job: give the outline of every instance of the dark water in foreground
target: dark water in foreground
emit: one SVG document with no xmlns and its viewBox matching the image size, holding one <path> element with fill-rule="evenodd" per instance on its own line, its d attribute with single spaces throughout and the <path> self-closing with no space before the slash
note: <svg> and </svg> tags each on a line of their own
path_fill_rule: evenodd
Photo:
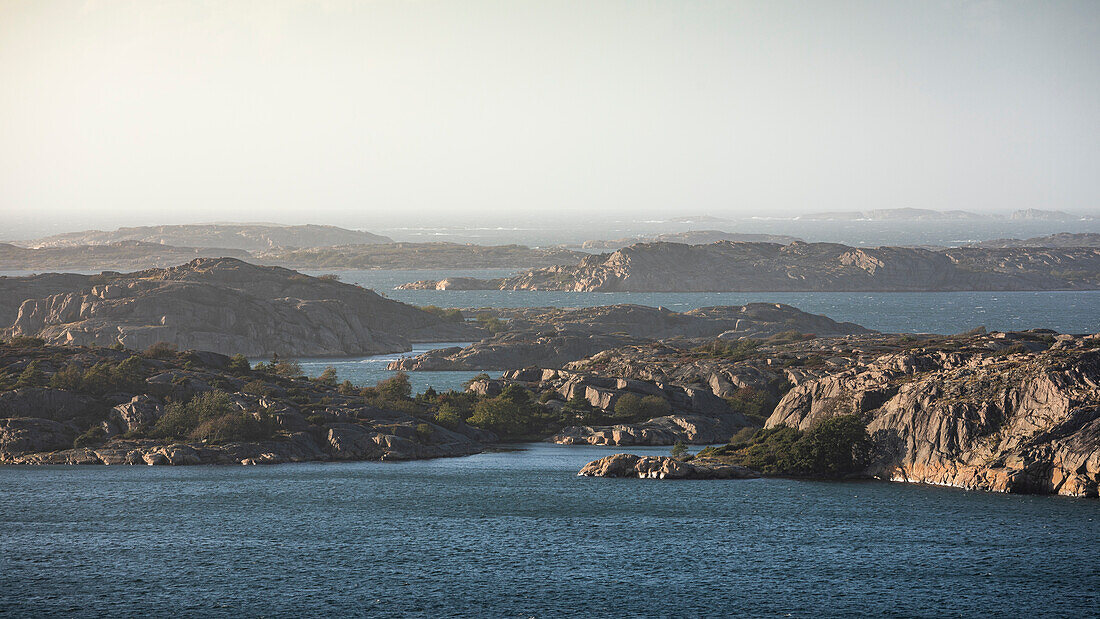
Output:
<svg viewBox="0 0 1100 619">
<path fill-rule="evenodd" d="M 534 445 L 525 451 L 409 463 L 300 464 L 265 467 L 86 467 L 0 468 L 0 614 L 249 616 L 341 614 L 383 616 L 576 616 L 879 615 L 1085 616 L 1096 613 L 1100 599 L 1100 503 L 1092 500 L 969 493 L 952 489 L 881 483 L 820 483 L 779 480 L 671 482 L 577 478 L 581 464 L 610 451 L 602 448 Z"/>
</svg>

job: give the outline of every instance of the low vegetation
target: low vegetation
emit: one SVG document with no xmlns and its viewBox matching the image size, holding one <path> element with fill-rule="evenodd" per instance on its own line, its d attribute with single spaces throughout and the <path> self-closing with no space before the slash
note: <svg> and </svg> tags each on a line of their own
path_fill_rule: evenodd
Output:
<svg viewBox="0 0 1100 619">
<path fill-rule="evenodd" d="M 736 442 L 721 447 L 704 449 L 697 455 L 713 457 L 730 463 L 748 467 L 765 474 L 822 478 L 839 478 L 862 471 L 869 464 L 873 447 L 862 420 L 857 415 L 843 415 L 824 420 L 805 432 L 786 426 L 757 430 L 735 436 Z"/>
</svg>

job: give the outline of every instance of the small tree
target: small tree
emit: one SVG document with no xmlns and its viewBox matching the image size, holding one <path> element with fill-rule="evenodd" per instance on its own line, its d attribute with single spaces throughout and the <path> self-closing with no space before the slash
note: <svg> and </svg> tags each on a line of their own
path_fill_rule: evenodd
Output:
<svg viewBox="0 0 1100 619">
<path fill-rule="evenodd" d="M 673 446 L 670 451 L 670 456 L 675 459 L 679 460 L 684 458 L 687 454 L 687 446 L 679 439 Z"/>
<path fill-rule="evenodd" d="M 376 389 L 379 395 L 385 400 L 394 401 L 406 400 L 410 398 L 412 390 L 408 375 L 403 372 L 398 372 L 391 377 L 378 382 L 376 385 Z"/>
<path fill-rule="evenodd" d="M 271 363 L 270 368 L 275 375 L 286 378 L 294 378 L 301 377 L 303 373 L 300 364 L 293 360 L 278 360 Z"/>
<path fill-rule="evenodd" d="M 315 380 L 319 383 L 329 386 L 337 386 L 338 377 L 336 369 L 332 366 L 327 366 L 319 376 Z"/>
<path fill-rule="evenodd" d="M 227 365 L 227 370 L 236 375 L 241 375 L 248 374 L 251 370 L 251 366 L 244 355 L 238 353 L 232 357 Z"/>
<path fill-rule="evenodd" d="M 166 359 L 174 357 L 177 352 L 177 346 L 171 343 L 161 341 L 151 345 L 142 353 L 147 357 L 151 358 Z"/>
<path fill-rule="evenodd" d="M 16 387 L 32 387 L 43 386 L 46 382 L 46 378 L 45 374 L 41 369 L 41 361 L 35 360 L 28 365 L 20 375 L 16 383 Z"/>
</svg>

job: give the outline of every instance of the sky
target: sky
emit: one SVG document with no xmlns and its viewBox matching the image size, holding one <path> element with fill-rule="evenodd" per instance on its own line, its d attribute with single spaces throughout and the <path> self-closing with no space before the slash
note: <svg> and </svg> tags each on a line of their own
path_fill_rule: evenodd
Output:
<svg viewBox="0 0 1100 619">
<path fill-rule="evenodd" d="M 244 221 L 333 224 L 357 227 L 597 217 L 782 216 L 815 211 L 906 207 L 1006 212 L 1023 207 L 1100 213 L 1100 2 L 959 1 L 655 2 L 594 0 L 498 1 L 108 1 L 0 0 L 0 236 L 136 224 Z"/>
</svg>

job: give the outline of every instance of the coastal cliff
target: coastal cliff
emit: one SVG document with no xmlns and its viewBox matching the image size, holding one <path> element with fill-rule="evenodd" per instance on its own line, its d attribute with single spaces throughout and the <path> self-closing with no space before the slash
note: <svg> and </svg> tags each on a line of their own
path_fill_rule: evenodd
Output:
<svg viewBox="0 0 1100 619">
<path fill-rule="evenodd" d="M 869 363 L 797 385 L 785 395 L 767 421 L 768 428 L 783 425 L 805 429 L 837 414 L 858 414 L 876 445 L 876 459 L 867 472 L 880 478 L 1000 491 L 1053 493 L 1080 496 L 1096 496 L 1100 473 L 1100 338 L 1039 334 L 1040 337 L 1015 337 L 995 355 L 979 348 L 963 347 L 957 350 L 925 348 L 885 355 Z"/>
</svg>

